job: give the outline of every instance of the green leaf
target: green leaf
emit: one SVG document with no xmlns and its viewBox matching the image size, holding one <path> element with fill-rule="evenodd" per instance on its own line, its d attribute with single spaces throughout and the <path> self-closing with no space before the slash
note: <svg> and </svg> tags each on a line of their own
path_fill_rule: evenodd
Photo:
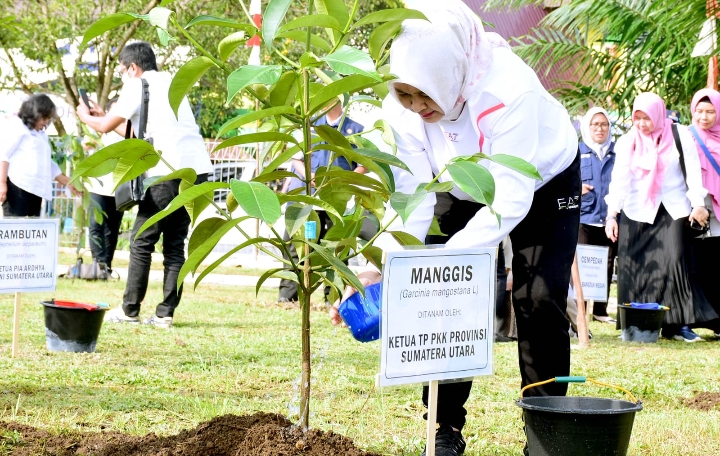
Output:
<svg viewBox="0 0 720 456">
<path fill-rule="evenodd" d="M 383 107 L 382 106 L 382 101 L 376 98 L 366 95 L 357 95 L 350 98 L 349 104 L 354 103 L 367 103 L 379 108 Z"/>
<path fill-rule="evenodd" d="M 399 8 L 394 8 L 392 9 L 387 9 L 373 12 L 365 16 L 354 24 L 351 28 L 351 30 L 366 24 L 391 21 L 403 21 L 407 19 L 416 19 L 429 20 L 422 12 L 413 9 Z"/>
<path fill-rule="evenodd" d="M 458 188 L 469 195 L 476 201 L 482 204 L 491 205 L 494 199 L 495 187 L 494 179 L 488 170 L 484 167 L 476 163 L 468 161 L 451 162 L 447 165 L 447 169 Z"/>
<path fill-rule="evenodd" d="M 207 70 L 215 66 L 215 63 L 210 59 L 204 56 L 198 56 L 183 64 L 173 78 L 168 91 L 168 100 L 175 116 L 177 119 L 179 106 L 190 90 L 201 78 Z"/>
<path fill-rule="evenodd" d="M 503 154 L 495 154 L 488 156 L 483 154 L 483 158 L 507 167 L 521 174 L 536 180 L 542 180 L 541 176 L 538 172 L 535 166 L 534 166 L 525 160 L 515 156 Z"/>
<path fill-rule="evenodd" d="M 343 0 L 315 0 L 314 4 L 319 13 L 331 16 L 337 20 L 337 22 L 343 26 L 349 22 L 350 16 L 347 8 Z M 328 29 L 327 32 L 331 38 L 333 45 L 342 38 L 342 34 L 336 30 Z"/>
<path fill-rule="evenodd" d="M 271 161 L 269 164 L 265 165 L 264 170 L 256 178 L 260 178 L 265 174 L 271 173 L 291 158 L 294 154 L 298 152 L 299 147 L 295 146 L 297 147 L 292 147 L 285 150 Z"/>
<path fill-rule="evenodd" d="M 317 125 L 315 128 L 315 132 L 325 141 L 329 144 L 331 144 L 348 149 L 352 149 L 351 145 L 347 138 L 340 132 L 335 128 L 328 125 Z M 322 150 L 326 144 L 319 144 L 312 149 L 316 150 Z"/>
<path fill-rule="evenodd" d="M 380 193 L 389 194 L 381 182 L 372 177 L 355 172 L 331 167 L 333 168 L 320 168 L 316 174 L 316 182 L 322 182 L 326 179 L 345 184 L 355 185 L 361 187 L 367 188 Z"/>
<path fill-rule="evenodd" d="M 273 225 L 281 216 L 281 207 L 277 195 L 265 185 L 257 182 L 243 182 L 235 179 L 231 179 L 230 186 L 232 192 L 241 208 L 250 216 L 261 220 L 269 225 Z"/>
<path fill-rule="evenodd" d="M 148 14 L 148 19 L 150 23 L 154 26 L 162 29 L 167 30 L 167 26 L 170 16 L 174 14 L 172 10 L 162 7 L 154 7 Z"/>
<path fill-rule="evenodd" d="M 394 133 L 391 126 L 388 121 L 381 119 L 376 121 L 373 127 L 383 130 L 381 137 L 385 143 L 392 147 L 394 153 L 396 153 L 397 146 L 396 143 Z"/>
<path fill-rule="evenodd" d="M 230 74 L 227 81 L 228 93 L 227 104 L 231 101 L 238 92 L 253 84 L 258 84 L 271 85 L 277 83 L 282 73 L 282 66 L 278 65 L 246 65 Z"/>
<path fill-rule="evenodd" d="M 202 213 L 211 203 L 214 195 L 214 191 L 210 191 L 205 194 L 206 197 L 199 197 L 192 200 L 184 204 L 186 210 L 190 218 L 191 222 L 191 226 L 195 226 L 194 225 L 198 218 Z"/>
<path fill-rule="evenodd" d="M 289 280 L 294 281 L 299 283 L 298 278 L 295 273 L 291 271 L 287 271 L 283 268 L 273 268 L 275 269 L 270 269 L 264 272 L 258 279 L 256 285 L 256 297 L 259 293 L 260 289 L 262 285 L 267 279 L 272 277 L 281 272 L 288 272 L 293 276 L 289 278 L 286 276 L 282 277 Z"/>
<path fill-rule="evenodd" d="M 119 160 L 114 158 L 110 158 L 105 161 L 96 167 L 85 172 L 83 176 L 90 178 L 95 178 L 103 176 L 109 174 L 113 172 Z"/>
<path fill-rule="evenodd" d="M 381 57 L 388 44 L 397 34 L 401 30 L 402 21 L 389 21 L 375 28 L 371 33 L 368 40 L 368 48 L 370 56 L 374 61 L 378 61 Z"/>
<path fill-rule="evenodd" d="M 363 286 L 355 274 L 341 261 L 333 255 L 333 253 L 324 247 L 307 240 L 301 240 L 301 242 L 305 243 L 311 247 L 315 253 L 319 254 L 327 262 L 343 277 L 343 279 L 353 287 L 359 290 L 363 290 Z"/>
<path fill-rule="evenodd" d="M 374 63 L 369 54 L 349 46 L 341 46 L 338 50 L 320 59 L 324 61 L 336 72 L 345 75 L 359 74 L 370 77 L 378 81 L 382 81 L 382 76 L 376 72 Z"/>
<path fill-rule="evenodd" d="M 207 194 L 217 189 L 229 187 L 227 183 L 221 182 L 205 182 L 201 184 L 192 186 L 175 197 L 166 208 L 157 213 L 145 222 L 138 231 L 135 238 L 138 236 L 153 224 L 161 220 L 182 207 L 187 203 L 198 197 L 203 197 Z"/>
<path fill-rule="evenodd" d="M 191 20 L 185 27 L 185 29 L 189 29 L 190 27 L 203 25 L 204 26 L 208 26 L 225 27 L 242 30 L 250 36 L 255 35 L 258 31 L 256 27 L 245 23 L 241 23 L 231 19 L 212 16 L 210 15 L 200 15 Z"/>
<path fill-rule="evenodd" d="M 236 226 L 243 221 L 249 219 L 249 216 L 244 216 L 232 220 L 228 220 L 208 237 L 205 241 L 199 244 L 188 257 L 179 272 L 177 285 L 180 286 L 189 272 L 195 272 L 201 263 L 215 247 L 219 241 L 228 231 Z"/>
<path fill-rule="evenodd" d="M 270 93 L 269 100 L 272 105 L 279 107 L 286 105 L 292 106 L 298 89 L 298 74 L 294 71 L 289 71 L 282 74 L 282 75 L 278 81 L 273 87 Z"/>
<path fill-rule="evenodd" d="M 199 245 L 206 241 L 210 236 L 224 225 L 227 221 L 225 218 L 214 217 L 204 220 L 193 229 L 187 247 L 188 255 L 191 255 Z"/>
<path fill-rule="evenodd" d="M 378 269 L 382 270 L 383 252 L 379 247 L 373 246 L 368 246 L 362 251 L 362 255 L 372 264 Z"/>
<path fill-rule="evenodd" d="M 313 15 L 299 17 L 287 23 L 278 29 L 278 33 L 281 33 L 300 28 L 311 27 L 317 27 L 330 28 L 341 31 L 343 30 L 342 25 L 334 18 L 325 14 L 311 14 Z"/>
<path fill-rule="evenodd" d="M 443 233 L 440 228 L 439 224 L 436 217 L 432 217 L 431 224 L 428 233 L 428 235 L 441 236 L 447 236 L 447 234 Z"/>
<path fill-rule="evenodd" d="M 242 144 L 269 142 L 274 142 L 278 141 L 283 142 L 290 142 L 298 144 L 296 139 L 290 135 L 282 133 L 272 132 L 262 132 L 258 133 L 251 133 L 233 137 L 224 141 L 214 148 L 213 152 L 229 147 Z"/>
<path fill-rule="evenodd" d="M 262 26 L 262 40 L 269 49 L 273 49 L 273 41 L 278 31 L 280 24 L 285 17 L 292 0 L 270 0 L 267 5 L 264 12 Z"/>
<path fill-rule="evenodd" d="M 318 207 L 325 210 L 338 218 L 342 217 L 340 213 L 331 205 L 327 202 L 320 199 L 316 197 L 299 194 L 292 195 L 290 194 L 282 194 L 277 196 L 281 203 L 282 204 L 289 202 L 299 202 Z"/>
<path fill-rule="evenodd" d="M 428 192 L 422 189 L 418 189 L 414 194 L 406 194 L 399 192 L 393 193 L 390 197 L 390 203 L 392 208 L 396 211 L 405 224 L 411 213 L 424 201 L 428 194 Z"/>
<path fill-rule="evenodd" d="M 221 61 L 226 61 L 233 51 L 247 41 L 247 34 L 243 31 L 239 31 L 227 36 L 218 43 L 218 55 Z"/>
<path fill-rule="evenodd" d="M 138 16 L 125 13 L 116 13 L 108 16 L 104 17 L 96 22 L 86 31 L 81 44 L 80 47 L 84 47 L 93 39 L 112 29 L 124 24 L 137 20 Z"/>
<path fill-rule="evenodd" d="M 156 28 L 156 30 L 162 46 L 168 46 L 169 42 L 175 40 L 175 38 L 168 33 L 165 29 L 160 28 Z"/>
<path fill-rule="evenodd" d="M 353 74 L 323 87 L 312 97 L 310 107 L 309 115 L 324 107 L 332 99 L 346 93 L 355 93 L 372 86 L 377 83 L 376 79 L 371 77 L 359 74 Z"/>
<path fill-rule="evenodd" d="M 404 246 L 423 245 L 425 244 L 413 236 L 407 233 L 399 231 L 386 231 L 389 233 L 395 238 L 397 242 Z"/>
<path fill-rule="evenodd" d="M 443 193 L 452 191 L 454 188 L 454 182 L 435 182 L 431 184 L 420 184 L 419 188 L 420 187 L 424 188 L 428 192 L 443 192 Z"/>
<path fill-rule="evenodd" d="M 162 182 L 177 179 L 181 179 L 189 184 L 194 185 L 197 179 L 197 175 L 194 169 L 190 168 L 182 168 L 174 171 L 169 174 L 159 177 L 149 182 L 151 178 L 145 179 L 144 183 L 149 187 Z"/>
<path fill-rule="evenodd" d="M 194 283 L 194 290 L 204 278 L 230 257 L 237 252 L 248 246 L 253 244 L 268 241 L 264 238 L 254 238 L 234 247 L 208 266 L 199 274 Z M 186 275 L 179 278 L 178 288 L 182 283 Z"/>
<path fill-rule="evenodd" d="M 234 196 L 233 197 L 232 193 L 228 193 L 227 195 L 226 202 L 226 208 L 228 213 L 231 214 L 239 207 L 238 203 Z"/>
<path fill-rule="evenodd" d="M 412 174 L 412 173 L 405 163 L 393 155 L 382 152 L 376 149 L 360 148 L 354 150 L 354 152 L 359 155 L 369 158 L 374 161 L 378 163 L 384 163 L 388 165 L 400 168 Z"/>
<path fill-rule="evenodd" d="M 76 181 L 79 177 L 91 175 L 98 175 L 98 171 L 106 171 L 108 166 L 105 162 L 109 159 L 117 161 L 114 170 L 114 189 L 120 184 L 136 177 L 155 166 L 159 161 L 159 156 L 155 151 L 152 145 L 142 139 L 128 139 L 111 145 L 96 152 L 78 164 L 75 169 L 71 182 Z"/>
<path fill-rule="evenodd" d="M 285 114 L 295 114 L 295 110 L 289 106 L 279 106 L 252 112 L 238 116 L 229 120 L 222 125 L 218 131 L 216 137 L 220 137 L 232 130 L 255 121 L 268 117 Z"/>
<path fill-rule="evenodd" d="M 305 43 L 307 39 L 307 32 L 300 30 L 294 30 L 276 34 L 276 38 L 285 38 L 293 40 L 299 43 Z M 322 38 L 315 34 L 310 35 L 310 41 L 311 45 L 325 52 L 330 52 L 332 48 L 332 45 Z"/>
<path fill-rule="evenodd" d="M 312 206 L 308 205 L 292 204 L 286 208 L 285 215 L 285 224 L 287 232 L 291 237 L 305 224 L 312 211 Z"/>
<path fill-rule="evenodd" d="M 298 177 L 295 173 L 289 171 L 281 170 L 277 170 L 266 173 L 261 174 L 251 179 L 251 182 L 258 182 L 260 183 L 273 181 L 288 178 Z"/>
</svg>

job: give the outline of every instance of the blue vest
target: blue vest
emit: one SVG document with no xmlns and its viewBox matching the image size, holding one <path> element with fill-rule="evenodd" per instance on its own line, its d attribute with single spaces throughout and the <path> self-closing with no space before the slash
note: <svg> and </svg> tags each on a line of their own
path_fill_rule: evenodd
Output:
<svg viewBox="0 0 720 456">
<path fill-rule="evenodd" d="M 609 187 L 611 179 L 611 175 L 615 161 L 614 142 L 612 142 L 602 162 L 596 153 L 587 146 L 584 142 L 579 142 L 579 151 L 581 159 L 581 175 L 582 183 L 591 185 L 594 188 L 581 197 L 581 224 L 600 224 L 604 225 L 608 210 L 605 198 L 609 191 Z"/>
<path fill-rule="evenodd" d="M 324 166 L 328 166 L 328 162 L 331 154 L 329 150 L 318 150 L 311 153 L 311 172 L 315 173 L 317 169 Z M 364 127 L 346 116 L 341 127 L 337 130 L 345 136 L 355 134 L 363 131 Z M 351 171 L 356 167 L 355 163 L 350 164 L 345 157 L 339 156 L 333 161 L 332 166 L 337 166 L 347 171 Z M 300 178 L 292 178 L 287 191 L 302 187 L 305 185 Z M 328 125 L 325 115 L 314 124 L 317 126 L 324 125 Z M 293 164 L 293 172 L 298 173 Z"/>
</svg>

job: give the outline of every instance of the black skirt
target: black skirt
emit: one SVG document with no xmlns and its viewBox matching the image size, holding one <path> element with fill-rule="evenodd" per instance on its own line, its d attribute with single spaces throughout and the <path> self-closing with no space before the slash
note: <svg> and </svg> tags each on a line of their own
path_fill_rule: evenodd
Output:
<svg viewBox="0 0 720 456">
<path fill-rule="evenodd" d="M 685 223 L 685 218 L 674 220 L 665 209 L 661 204 L 653 224 L 634 221 L 625 216 L 620 218 L 618 246 L 618 303 L 640 302 L 645 303 L 655 302 L 671 308 L 665 315 L 664 325 L 687 325 L 702 326 L 701 323 L 717 319 L 718 315 L 706 297 L 697 281 L 691 280 L 690 273 L 694 268 L 691 252 L 692 235 Z"/>
</svg>

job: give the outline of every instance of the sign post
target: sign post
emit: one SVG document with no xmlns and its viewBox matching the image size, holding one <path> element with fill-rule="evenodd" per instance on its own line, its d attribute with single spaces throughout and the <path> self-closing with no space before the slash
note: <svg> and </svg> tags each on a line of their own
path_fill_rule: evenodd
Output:
<svg viewBox="0 0 720 456">
<path fill-rule="evenodd" d="M 580 326 L 580 314 L 581 303 L 584 310 L 584 299 L 589 302 L 588 308 L 594 307 L 594 301 L 606 302 L 608 298 L 609 285 L 607 282 L 608 251 L 610 247 L 578 244 L 576 252 L 575 264 L 577 267 L 577 279 L 574 285 L 575 297 L 578 304 L 578 325 Z M 586 319 L 587 313 L 583 311 L 584 324 L 586 329 L 588 324 Z M 581 338 L 581 346 L 583 342 Z"/>
<path fill-rule="evenodd" d="M 12 358 L 16 357 L 19 349 L 20 310 L 21 292 L 55 291 L 57 278 L 55 272 L 58 256 L 59 219 L 0 219 L 0 293 L 15 293 L 12 344 Z"/>
<path fill-rule="evenodd" d="M 381 317 L 382 352 L 379 386 L 387 386 L 429 382 L 427 456 L 434 455 L 435 431 L 438 383 L 442 381 L 464 381 L 476 376 L 493 374 L 493 327 L 495 315 L 496 248 L 451 249 L 435 246 L 429 247 L 387 252 L 383 273 L 383 297 Z"/>
</svg>

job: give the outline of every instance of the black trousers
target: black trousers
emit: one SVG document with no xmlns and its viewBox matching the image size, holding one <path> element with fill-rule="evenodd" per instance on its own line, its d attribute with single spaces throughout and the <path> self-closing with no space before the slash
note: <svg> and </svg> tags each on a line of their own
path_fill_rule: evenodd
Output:
<svg viewBox="0 0 720 456">
<path fill-rule="evenodd" d="M 164 300 L 156 307 L 156 316 L 161 317 L 173 317 L 175 309 L 179 306 L 183 287 L 177 288 L 179 272 L 185 262 L 184 247 L 190 224 L 190 218 L 185 208 L 180 208 L 147 229 L 136 240 L 135 237 L 140 228 L 146 221 L 166 207 L 179 193 L 180 179 L 160 183 L 149 188 L 145 194 L 145 198 L 139 205 L 133 231 L 127 282 L 123 300 L 123 310 L 127 316 L 138 316 L 142 301 L 145 297 L 148 285 L 151 261 L 155 246 L 162 236 L 163 244 L 162 248 L 164 272 L 163 288 Z M 207 182 L 208 174 L 202 174 L 197 177 L 196 184 Z"/>
<path fill-rule="evenodd" d="M 7 178 L 7 193 L 6 200 L 2 203 L 4 217 L 39 217 L 41 212 L 42 198 L 38 196 L 28 192 L 13 184 L 9 178 Z"/>
<path fill-rule="evenodd" d="M 110 268 L 112 268 L 112 262 L 117 244 L 119 232 L 123 216 L 123 212 L 116 210 L 115 201 L 114 196 L 107 196 L 94 193 L 89 194 L 95 206 L 103 213 L 101 222 L 97 221 L 92 211 L 90 213 L 90 224 L 89 228 L 90 240 L 90 246 L 93 257 L 99 263 L 104 263 Z"/>
<path fill-rule="evenodd" d="M 570 375 L 570 342 L 568 333 L 569 323 L 565 315 L 567 292 L 578 235 L 581 183 L 578 157 L 564 172 L 556 176 L 536 192 L 529 212 L 510 234 L 513 251 L 513 302 L 517 323 L 519 363 L 522 386 L 556 377 Z M 470 393 L 472 381 L 439 384 L 437 419 L 438 423 L 447 424 L 459 429 L 463 428 L 467 412 L 464 407 Z M 448 222 L 440 224 L 441 230 L 450 236 L 460 230 L 476 212 L 469 213 L 466 201 L 450 209 Z M 525 396 L 565 396 L 568 384 L 551 383 L 527 390 Z M 427 407 L 428 397 L 428 387 L 423 387 L 423 402 Z"/>
<path fill-rule="evenodd" d="M 607 281 L 608 291 L 611 284 L 613 272 L 614 262 L 617 255 L 617 243 L 607 238 L 604 227 L 581 224 L 579 230 L 578 244 L 582 244 L 609 247 L 608 254 Z M 598 316 L 608 316 L 607 311 L 607 302 L 594 302 L 593 315 Z"/>
</svg>

